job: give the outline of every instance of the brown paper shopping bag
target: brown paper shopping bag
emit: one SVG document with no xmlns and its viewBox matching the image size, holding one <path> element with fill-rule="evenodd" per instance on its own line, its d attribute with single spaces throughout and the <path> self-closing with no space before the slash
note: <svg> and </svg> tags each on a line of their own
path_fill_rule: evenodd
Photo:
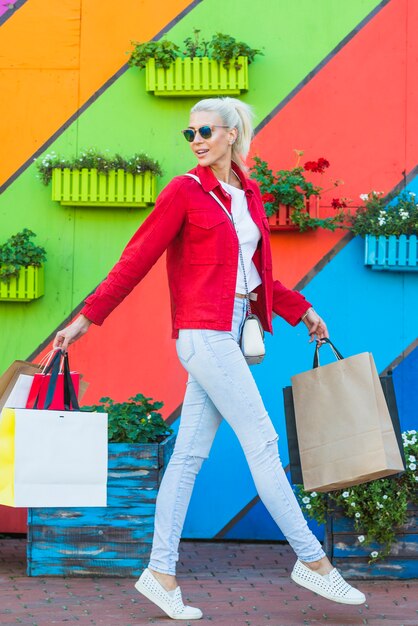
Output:
<svg viewBox="0 0 418 626">
<path fill-rule="evenodd" d="M 377 371 L 371 353 L 362 353 L 344 359 L 331 343 L 338 360 L 328 365 L 318 366 L 318 346 L 315 353 L 314 369 L 292 377 L 294 404 L 304 486 L 305 490 L 329 491 L 351 486 L 394 474 L 405 469 Z"/>
</svg>

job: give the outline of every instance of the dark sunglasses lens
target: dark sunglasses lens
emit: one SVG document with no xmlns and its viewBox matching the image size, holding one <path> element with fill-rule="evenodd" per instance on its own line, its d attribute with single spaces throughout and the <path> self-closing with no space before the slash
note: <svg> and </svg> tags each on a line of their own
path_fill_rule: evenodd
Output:
<svg viewBox="0 0 418 626">
<path fill-rule="evenodd" d="M 188 142 L 193 142 L 195 135 L 195 131 L 191 129 L 186 129 L 182 131 L 185 138 Z"/>
<path fill-rule="evenodd" d="M 199 128 L 199 133 L 203 139 L 209 139 L 212 135 L 212 130 L 210 126 L 203 126 Z"/>
</svg>

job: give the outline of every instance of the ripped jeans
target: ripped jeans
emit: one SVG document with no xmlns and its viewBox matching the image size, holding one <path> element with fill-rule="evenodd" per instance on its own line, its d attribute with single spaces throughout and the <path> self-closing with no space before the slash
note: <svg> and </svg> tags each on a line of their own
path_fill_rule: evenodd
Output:
<svg viewBox="0 0 418 626">
<path fill-rule="evenodd" d="M 178 434 L 174 450 L 162 480 L 157 498 L 153 543 L 149 567 L 158 572 L 175 575 L 179 543 L 196 476 L 209 452 L 222 418 L 232 427 L 243 449 L 259 496 L 300 560 L 307 562 L 316 561 L 325 556 L 320 543 L 309 529 L 281 464 L 277 442 L 278 436 L 264 406 L 254 379 L 237 342 L 245 315 L 245 299 L 235 298 L 232 331 L 223 331 L 192 329 L 180 330 L 176 346 L 180 361 L 189 374 Z"/>
</svg>

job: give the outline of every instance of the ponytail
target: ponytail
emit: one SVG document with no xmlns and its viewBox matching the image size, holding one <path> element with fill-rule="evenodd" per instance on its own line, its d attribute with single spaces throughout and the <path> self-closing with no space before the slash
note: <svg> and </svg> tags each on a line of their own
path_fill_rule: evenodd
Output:
<svg viewBox="0 0 418 626">
<path fill-rule="evenodd" d="M 253 128 L 252 121 L 254 114 L 251 106 L 235 98 L 226 97 L 220 98 L 210 98 L 202 100 L 195 104 L 191 109 L 191 113 L 203 111 L 208 111 L 216 113 L 220 116 L 224 124 L 230 128 L 237 128 L 237 138 L 232 147 L 232 160 L 236 162 L 241 169 L 246 170 L 245 161 L 249 151 L 253 133 Z"/>
</svg>

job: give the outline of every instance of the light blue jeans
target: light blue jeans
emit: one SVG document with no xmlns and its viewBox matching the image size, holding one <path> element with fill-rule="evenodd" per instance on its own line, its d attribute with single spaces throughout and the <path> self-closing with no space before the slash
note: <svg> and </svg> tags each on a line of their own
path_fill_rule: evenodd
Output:
<svg viewBox="0 0 418 626">
<path fill-rule="evenodd" d="M 157 572 L 175 575 L 179 543 L 187 510 L 196 478 L 204 460 L 208 457 L 217 430 L 223 418 L 231 426 L 238 438 L 246 457 L 259 497 L 300 559 L 307 562 L 319 560 L 325 555 L 320 543 L 309 529 L 281 464 L 277 442 L 278 436 L 266 410 L 252 374 L 239 347 L 238 340 L 245 315 L 245 299 L 235 298 L 232 331 L 221 331 L 194 329 L 180 330 L 176 346 L 180 361 L 189 374 L 176 444 L 162 481 L 157 498 L 153 544 L 149 566 Z"/>
</svg>

